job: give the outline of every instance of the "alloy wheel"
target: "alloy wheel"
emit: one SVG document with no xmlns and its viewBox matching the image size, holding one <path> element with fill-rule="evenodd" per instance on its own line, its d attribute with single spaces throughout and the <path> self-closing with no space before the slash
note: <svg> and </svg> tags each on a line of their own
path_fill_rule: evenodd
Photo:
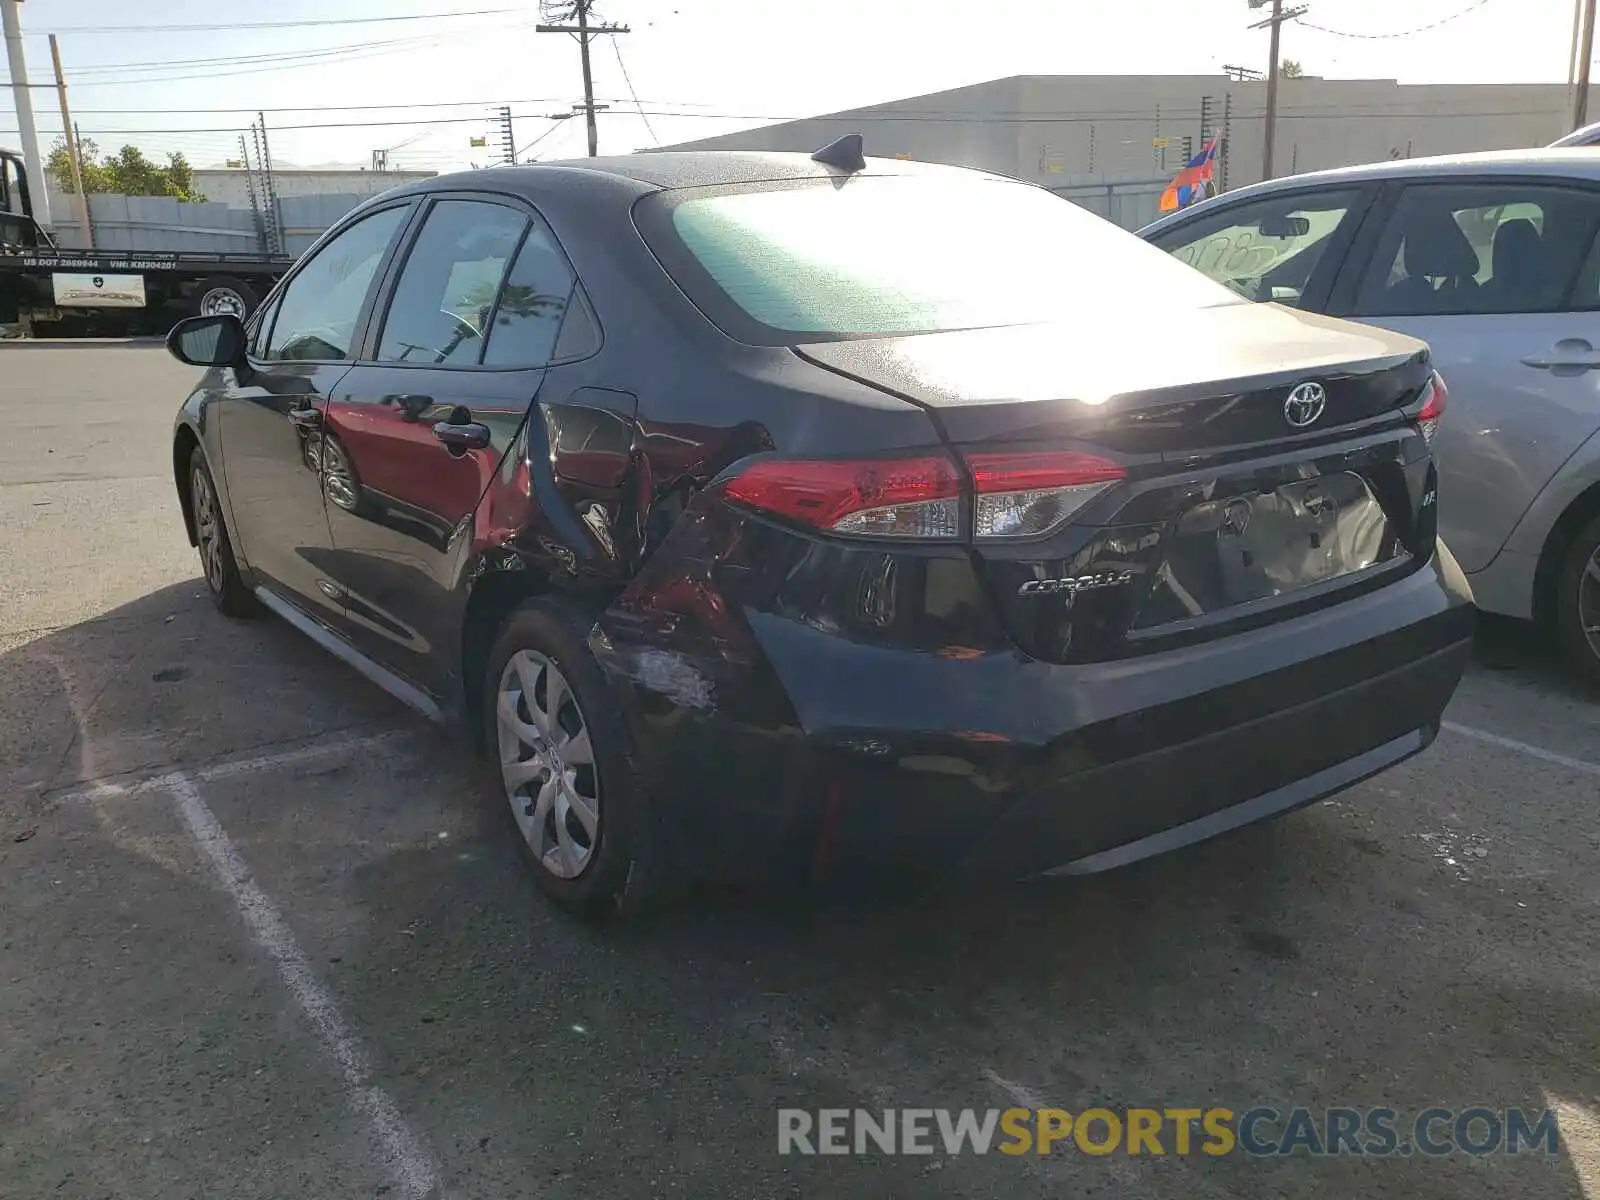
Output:
<svg viewBox="0 0 1600 1200">
<path fill-rule="evenodd" d="M 359 498 L 359 488 L 347 455 L 342 446 L 332 439 L 325 438 L 321 441 L 318 464 L 323 476 L 328 498 L 339 507 L 348 511 L 355 511 Z"/>
<path fill-rule="evenodd" d="M 205 469 L 196 467 L 192 475 L 192 496 L 198 549 L 208 584 L 215 593 L 222 594 L 225 583 L 221 522 L 215 494 Z"/>
<path fill-rule="evenodd" d="M 1579 582 L 1578 617 L 1590 650 L 1600 661 L 1600 546 L 1589 558 Z"/>
<path fill-rule="evenodd" d="M 575 879 L 593 862 L 600 835 L 601 803 L 589 727 L 567 679 L 552 660 L 534 650 L 520 650 L 510 658 L 501 674 L 496 701 L 496 718 L 503 785 L 522 835 L 545 868 L 560 879 Z"/>
</svg>

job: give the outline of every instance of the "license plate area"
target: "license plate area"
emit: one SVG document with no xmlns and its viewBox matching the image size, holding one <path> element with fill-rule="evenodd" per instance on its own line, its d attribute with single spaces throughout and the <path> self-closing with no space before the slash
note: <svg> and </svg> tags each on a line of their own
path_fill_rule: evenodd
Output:
<svg viewBox="0 0 1600 1200">
<path fill-rule="evenodd" d="M 1404 554 L 1382 506 L 1359 473 L 1336 472 L 1267 489 L 1211 497 L 1189 508 L 1178 519 L 1168 539 L 1167 552 L 1132 623 L 1132 630 L 1146 630 L 1267 602 L 1367 571 Z"/>
</svg>

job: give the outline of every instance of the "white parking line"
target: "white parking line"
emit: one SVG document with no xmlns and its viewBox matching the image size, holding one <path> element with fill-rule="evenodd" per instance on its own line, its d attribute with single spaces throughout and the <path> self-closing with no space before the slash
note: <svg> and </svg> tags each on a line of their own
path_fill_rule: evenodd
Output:
<svg viewBox="0 0 1600 1200">
<path fill-rule="evenodd" d="M 203 781 L 227 778 L 273 768 L 296 765 L 372 747 L 384 742 L 415 735 L 403 729 L 381 733 L 358 735 L 304 745 L 292 749 L 240 759 L 229 760 L 151 776 L 121 783 L 110 780 L 95 780 L 56 795 L 53 799 L 58 802 L 73 802 L 95 797 L 125 797 L 146 791 L 171 789 L 176 778 Z"/>
<path fill-rule="evenodd" d="M 431 1152 L 409 1127 L 389 1094 L 371 1082 L 372 1070 L 366 1053 L 331 994 L 319 980 L 278 909 L 256 883 L 248 867 L 187 773 L 175 772 L 163 777 L 163 787 L 173 795 L 178 812 L 238 909 L 256 944 L 271 958 L 283 982 L 311 1024 L 325 1053 L 338 1068 L 353 1108 L 368 1122 L 385 1164 L 401 1195 L 411 1200 L 425 1200 L 440 1193 L 440 1173 Z"/>
<path fill-rule="evenodd" d="M 1600 776 L 1600 764 L 1561 754 L 1535 745 L 1482 730 L 1444 720 L 1441 725 L 1444 730 L 1513 751 L 1585 774 Z"/>
</svg>

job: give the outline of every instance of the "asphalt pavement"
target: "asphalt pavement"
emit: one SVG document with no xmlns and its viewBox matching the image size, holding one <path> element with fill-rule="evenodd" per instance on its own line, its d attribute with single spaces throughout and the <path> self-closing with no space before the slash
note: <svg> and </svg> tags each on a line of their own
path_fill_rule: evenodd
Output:
<svg viewBox="0 0 1600 1200">
<path fill-rule="evenodd" d="M 1571 682 L 1538 637 L 1514 623 L 1492 622 L 1436 746 L 1404 766 L 1302 813 L 1114 874 L 993 890 L 825 903 L 791 895 L 701 894 L 642 927 L 596 931 L 554 914 L 541 900 L 480 767 L 465 751 L 275 619 L 231 623 L 211 609 L 173 497 L 170 420 L 195 374 L 147 344 L 7 344 L 0 363 L 0 703 L 0 1197 L 179 1197 L 1168 1197 L 1600 1198 L 1600 696 Z M 1425 1108 L 1556 1111 L 1560 1152 L 1395 1157 L 1105 1154 L 780 1156 L 779 1108 L 1309 1108 Z"/>
</svg>

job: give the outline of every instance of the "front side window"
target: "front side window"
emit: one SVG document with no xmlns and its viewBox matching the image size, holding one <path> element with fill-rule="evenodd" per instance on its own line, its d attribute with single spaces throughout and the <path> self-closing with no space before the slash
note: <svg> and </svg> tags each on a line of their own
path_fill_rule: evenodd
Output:
<svg viewBox="0 0 1600 1200">
<path fill-rule="evenodd" d="M 688 189 L 646 197 L 635 210 L 641 231 L 680 286 L 713 321 L 734 337 L 767 344 L 1075 320 L 1112 309 L 1153 316 L 1172 309 L 1230 304 L 1239 299 L 1136 238 L 1068 201 L 1028 185 L 980 177 L 861 175 L 844 181 L 807 181 L 800 186 L 761 185 L 757 188 Z"/>
<path fill-rule="evenodd" d="M 445 199 L 432 207 L 402 269 L 386 316 L 377 356 L 380 361 L 427 365 L 479 363 L 483 351 L 485 334 L 507 266 L 528 222 L 520 212 L 496 203 Z"/>
<path fill-rule="evenodd" d="M 1381 237 L 1359 290 L 1355 316 L 1550 313 L 1572 306 L 1593 307 L 1595 295 L 1574 299 L 1574 284 L 1590 254 L 1600 220 L 1600 195 L 1576 190 L 1511 182 L 1502 184 L 1412 185 L 1405 190 Z"/>
<path fill-rule="evenodd" d="M 1157 238 L 1156 243 L 1180 260 L 1249 300 L 1276 302 L 1296 306 L 1302 303 L 1314 273 L 1323 262 L 1342 224 L 1357 205 L 1359 192 L 1350 190 L 1306 196 L 1279 197 L 1241 204 L 1184 225 Z"/>
<path fill-rule="evenodd" d="M 277 306 L 265 357 L 271 360 L 339 361 L 351 357 L 358 322 L 377 272 L 391 244 L 411 209 L 402 206 L 382 210 L 352 224 L 318 250 L 288 283 Z"/>
</svg>

